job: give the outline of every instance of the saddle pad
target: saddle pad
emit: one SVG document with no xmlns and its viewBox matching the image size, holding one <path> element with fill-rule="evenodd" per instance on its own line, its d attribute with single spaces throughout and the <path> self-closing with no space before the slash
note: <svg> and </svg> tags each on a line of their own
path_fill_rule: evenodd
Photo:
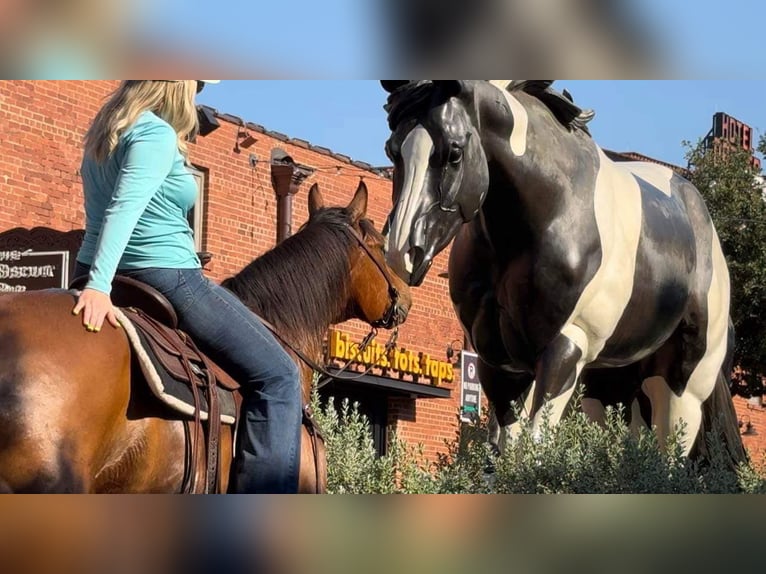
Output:
<svg viewBox="0 0 766 574">
<path fill-rule="evenodd" d="M 163 403 L 178 412 L 191 417 L 195 415 L 194 397 L 191 389 L 186 381 L 181 381 L 172 376 L 154 356 L 151 346 L 146 343 L 144 335 L 119 308 L 115 308 L 115 313 L 127 336 L 143 374 L 153 394 Z M 236 421 L 236 405 L 231 392 L 217 387 L 220 407 L 222 424 L 233 425 Z M 208 420 L 207 402 L 204 391 L 200 390 L 201 420 Z"/>
</svg>

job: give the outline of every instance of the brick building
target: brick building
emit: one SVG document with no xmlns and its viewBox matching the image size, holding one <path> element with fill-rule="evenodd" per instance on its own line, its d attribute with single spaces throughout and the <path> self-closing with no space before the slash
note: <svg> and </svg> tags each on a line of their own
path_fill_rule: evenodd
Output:
<svg viewBox="0 0 766 574">
<path fill-rule="evenodd" d="M 277 199 L 272 181 L 272 154 L 290 156 L 307 174 L 293 199 L 292 230 L 296 230 L 308 218 L 307 191 L 314 182 L 319 184 L 328 205 L 347 205 L 362 176 L 370 192 L 369 214 L 379 229 L 390 210 L 390 173 L 287 136 L 210 109 L 204 109 L 203 128 L 211 131 L 190 146 L 190 156 L 201 189 L 200 199 L 191 217 L 199 249 L 214 255 L 208 269 L 211 279 L 223 280 L 275 245 L 277 235 Z M 37 252 L 69 251 L 68 261 L 60 265 L 73 267 L 84 219 L 79 171 L 82 137 L 99 106 L 116 85 L 113 81 L 1 81 L 0 86 L 0 236 L 0 252 L 29 239 Z M 423 355 L 441 371 L 442 380 L 393 371 L 385 378 L 378 369 L 359 383 L 330 383 L 322 392 L 359 401 L 363 411 L 370 418 L 378 446 L 384 448 L 387 434 L 393 430 L 410 443 L 422 443 L 429 458 L 444 450 L 444 441 L 456 438 L 460 395 L 459 375 L 452 374 L 455 357 L 449 362 L 446 351 L 450 345 L 459 352 L 462 347 L 463 333 L 453 314 L 445 280 L 436 271 L 415 294 L 414 307 L 406 324 L 401 328 L 398 343 L 400 354 L 408 357 L 404 371 L 412 371 Z M 339 351 L 337 341 L 360 341 L 369 329 L 354 321 L 338 327 L 331 350 Z M 446 254 L 435 262 L 434 270 L 446 270 Z M 385 343 L 383 330 L 377 342 Z M 327 363 L 339 363 L 328 356 Z M 57 275 L 55 281 L 67 282 Z"/>
<path fill-rule="evenodd" d="M 209 251 L 214 257 L 208 268 L 209 277 L 218 281 L 238 271 L 253 259 L 275 245 L 277 234 L 277 199 L 273 183 L 272 158 L 290 156 L 300 167 L 303 178 L 293 201 L 292 220 L 284 222 L 295 230 L 307 219 L 307 192 L 312 183 L 319 183 L 327 204 L 346 205 L 362 177 L 370 190 L 369 214 L 380 228 L 390 208 L 390 171 L 372 166 L 205 107 L 203 115 L 203 133 L 189 149 L 200 188 L 200 198 L 191 218 L 200 251 Z M 48 257 L 51 269 L 58 260 L 58 274 L 51 279 L 65 285 L 74 260 L 84 219 L 79 171 L 82 137 L 92 116 L 117 83 L 112 81 L 1 81 L 0 86 L 0 256 L 19 246 L 34 248 L 31 256 Z M 358 383 L 329 383 L 322 393 L 357 400 L 371 421 L 377 445 L 382 450 L 392 430 L 411 443 L 422 443 L 429 458 L 444 450 L 444 441 L 453 439 L 458 431 L 461 396 L 461 370 L 458 361 L 463 344 L 463 333 L 452 311 L 445 274 L 448 253 L 438 257 L 423 286 L 415 290 L 413 309 L 399 336 L 400 353 L 410 357 L 402 371 L 383 372 L 378 369 Z M 755 451 L 766 451 L 766 415 L 761 408 L 736 399 L 746 444 Z M 368 330 L 356 321 L 336 328 L 340 331 L 329 334 L 327 364 L 334 365 L 348 342 L 360 341 Z M 445 376 L 433 378 L 406 373 L 424 356 Z"/>
</svg>

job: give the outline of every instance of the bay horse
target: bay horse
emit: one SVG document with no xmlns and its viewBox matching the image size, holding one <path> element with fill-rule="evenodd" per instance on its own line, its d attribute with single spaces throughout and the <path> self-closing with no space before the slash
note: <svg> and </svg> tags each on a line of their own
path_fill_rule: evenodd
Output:
<svg viewBox="0 0 766 574">
<path fill-rule="evenodd" d="M 85 332 L 80 318 L 72 316 L 74 295 L 64 289 L 0 295 L 0 489 L 10 492 L 138 493 L 178 493 L 184 480 L 186 443 L 183 421 L 151 395 L 141 375 L 131 371 L 131 350 L 124 330 L 106 328 L 97 335 Z M 355 318 L 390 329 L 404 321 L 412 302 L 408 287 L 385 266 L 383 237 L 366 217 L 368 191 L 362 182 L 348 207 L 326 207 L 316 184 L 309 193 L 309 219 L 301 230 L 222 283 L 250 308 L 273 325 L 281 337 L 304 356 L 320 363 L 323 339 L 330 325 Z M 326 479 L 324 472 L 317 473 L 315 465 L 324 463 L 315 456 L 304 426 L 301 454 L 300 492 L 313 493 Z M 222 492 L 226 492 L 232 460 L 231 427 L 223 427 L 221 437 Z M 304 399 L 308 402 L 314 369 L 301 362 Z"/>
<path fill-rule="evenodd" d="M 666 167 L 646 162 L 615 162 L 594 142 L 587 125 L 594 113 L 577 107 L 569 95 L 553 91 L 548 80 L 383 80 L 382 85 L 389 95 L 386 107 L 391 134 L 385 149 L 394 166 L 393 207 L 385 227 L 388 264 L 411 286 L 421 285 L 435 256 L 453 242 L 449 263 L 449 285 L 452 302 L 469 341 L 480 356 L 479 375 L 499 425 L 507 427 L 516 421 L 510 406 L 532 388 L 528 403 L 533 432 L 539 432 L 546 397 L 557 405 L 553 415 L 560 418 L 580 380 L 589 388 L 629 406 L 641 388 L 651 402 L 651 421 L 662 445 L 675 426 L 685 421 L 684 454 L 689 454 L 702 424 L 704 403 L 734 413 L 723 364 L 728 351 L 730 290 L 728 269 L 714 225 L 699 191 L 687 180 Z M 744 454 L 734 418 L 731 449 L 741 459 Z"/>
</svg>

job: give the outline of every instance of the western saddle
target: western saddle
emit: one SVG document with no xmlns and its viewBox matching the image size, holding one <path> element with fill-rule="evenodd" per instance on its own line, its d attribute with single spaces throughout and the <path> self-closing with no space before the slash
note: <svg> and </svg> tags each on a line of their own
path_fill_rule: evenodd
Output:
<svg viewBox="0 0 766 574">
<path fill-rule="evenodd" d="M 187 436 L 191 442 L 187 446 L 186 469 L 182 493 L 201 494 L 220 493 L 221 479 L 223 470 L 219 464 L 221 425 L 219 389 L 232 394 L 236 409 L 235 430 L 239 422 L 238 416 L 241 400 L 238 383 L 213 361 L 198 349 L 191 338 L 179 329 L 176 312 L 166 298 L 154 288 L 136 280 L 122 276 L 116 276 L 113 283 L 111 297 L 115 306 L 120 308 L 136 329 L 141 332 L 145 350 L 157 367 L 190 388 L 194 401 L 194 417 L 184 419 Z M 82 290 L 87 283 L 88 277 L 78 277 L 70 284 L 70 289 Z M 201 417 L 203 396 L 206 403 L 208 415 L 204 422 Z M 205 439 L 205 449 L 200 449 L 200 440 Z"/>
</svg>

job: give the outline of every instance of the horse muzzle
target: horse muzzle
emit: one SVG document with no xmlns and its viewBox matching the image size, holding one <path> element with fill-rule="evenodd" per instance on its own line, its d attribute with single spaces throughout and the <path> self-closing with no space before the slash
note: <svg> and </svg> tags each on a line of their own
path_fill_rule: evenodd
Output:
<svg viewBox="0 0 766 574">
<path fill-rule="evenodd" d="M 409 292 L 405 293 L 401 293 L 392 286 L 390 295 L 391 299 L 390 304 L 383 316 L 376 322 L 372 323 L 373 327 L 388 329 L 392 329 L 401 325 L 406 321 L 412 302 Z"/>
<path fill-rule="evenodd" d="M 423 281 L 432 263 L 433 255 L 426 248 L 425 224 L 421 218 L 405 242 L 396 242 L 391 235 L 387 236 L 387 262 L 390 268 L 404 281 L 410 286 L 419 286 Z"/>
<path fill-rule="evenodd" d="M 429 255 L 420 247 L 413 247 L 411 250 L 412 270 L 409 277 L 408 282 L 409 285 L 415 287 L 422 285 L 425 278 L 433 263 L 433 258 Z"/>
</svg>

